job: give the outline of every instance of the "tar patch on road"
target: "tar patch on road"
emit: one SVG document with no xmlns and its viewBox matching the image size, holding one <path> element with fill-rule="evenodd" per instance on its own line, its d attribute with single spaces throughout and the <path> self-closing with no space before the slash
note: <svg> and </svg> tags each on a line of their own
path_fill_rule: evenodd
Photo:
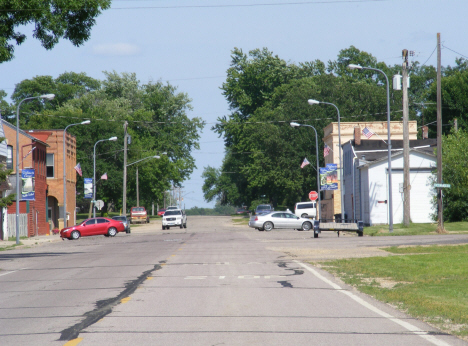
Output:
<svg viewBox="0 0 468 346">
<path fill-rule="evenodd" d="M 96 302 L 96 307 L 95 309 L 84 314 L 84 319 L 80 322 L 62 331 L 59 341 L 69 341 L 77 338 L 81 331 L 93 324 L 112 312 L 113 307 L 120 304 L 121 300 L 134 293 L 138 286 L 142 283 L 154 272 L 162 268 L 160 264 L 157 264 L 151 269 L 142 273 L 138 278 L 127 283 L 123 291 L 116 297 Z"/>
<path fill-rule="evenodd" d="M 303 275 L 304 273 L 304 271 L 300 269 L 288 268 L 286 262 L 279 262 L 278 265 L 280 268 L 284 268 L 289 271 L 293 271 L 293 273 L 292 274 L 288 274 L 285 276 L 299 275 Z"/>
<path fill-rule="evenodd" d="M 287 281 L 278 281 L 278 283 L 282 285 L 285 288 L 293 288 L 293 285 Z"/>
</svg>

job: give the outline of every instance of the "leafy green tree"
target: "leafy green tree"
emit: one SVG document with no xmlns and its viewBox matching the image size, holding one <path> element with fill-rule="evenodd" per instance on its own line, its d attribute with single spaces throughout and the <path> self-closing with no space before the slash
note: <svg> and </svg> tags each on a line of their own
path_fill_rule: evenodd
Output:
<svg viewBox="0 0 468 346">
<path fill-rule="evenodd" d="M 459 67 L 450 69 L 448 76 L 442 78 L 441 82 L 442 100 L 442 108 L 443 130 L 444 135 L 450 133 L 451 127 L 455 118 L 458 120 L 458 127 L 468 129 L 468 98 L 465 96 L 468 95 L 468 70 L 467 65 L 459 60 Z M 428 101 L 432 103 L 424 111 L 425 124 L 434 123 L 437 119 L 437 110 L 436 106 L 437 98 L 437 88 L 436 83 L 433 83 L 428 90 Z M 436 126 L 429 126 L 431 136 L 435 138 L 436 132 Z"/>
<path fill-rule="evenodd" d="M 24 129 L 39 129 L 62 128 L 72 123 L 78 123 L 86 119 L 92 120 L 90 125 L 70 127 L 69 132 L 77 137 L 77 161 L 81 163 L 84 177 L 93 177 L 93 154 L 94 144 L 99 140 L 117 136 L 118 142 L 103 142 L 98 144 L 96 151 L 96 176 L 98 180 L 107 171 L 108 179 L 97 183 L 97 197 L 119 209 L 122 204 L 123 155 L 124 122 L 128 121 L 128 132 L 132 139 L 128 149 L 128 164 L 155 155 L 160 155 L 161 159 L 151 159 L 139 163 L 139 186 L 140 204 L 149 207 L 152 202 L 162 203 L 164 191 L 172 185 L 181 185 L 189 176 L 195 167 L 192 151 L 199 148 L 199 130 L 203 128 L 203 122 L 198 118 L 189 119 L 186 112 L 191 109 L 190 100 L 186 94 L 177 92 L 177 89 L 169 84 L 165 85 L 160 82 L 141 85 L 135 74 L 127 73 L 105 72 L 106 78 L 103 82 L 90 79 L 84 74 L 66 73 L 53 81 L 57 90 L 62 91 L 63 103 L 52 109 L 43 109 L 40 114 L 31 116 Z M 136 165 L 130 165 L 127 174 L 127 205 L 136 204 Z M 82 199 L 83 187 L 82 178 L 78 177 L 77 189 Z M 164 151 L 168 155 L 161 155 Z"/>
<path fill-rule="evenodd" d="M 34 24 L 33 36 L 40 41 L 43 47 L 49 50 L 53 48 L 58 42 L 60 38 L 66 39 L 76 46 L 80 46 L 89 39 L 91 30 L 95 23 L 95 19 L 102 11 L 110 7 L 111 0 L 30 0 L 26 1 L 8 0 L 3 0 L 0 5 L 0 63 L 7 61 L 12 60 L 14 56 L 15 45 L 21 45 L 26 39 L 26 35 L 17 31 L 17 27 L 24 26 L 28 24 Z"/>
<path fill-rule="evenodd" d="M 45 94 L 55 94 L 55 99 L 46 102 L 38 100 L 31 102 L 25 103 L 21 106 L 20 127 L 28 122 L 31 115 L 46 110 L 53 110 L 64 105 L 67 101 L 79 98 L 89 92 L 99 90 L 101 86 L 101 82 L 83 73 L 65 72 L 54 79 L 50 76 L 38 76 L 24 80 L 17 84 L 12 95 L 12 99 L 16 105 L 23 99 L 27 97 L 38 96 Z"/>
<path fill-rule="evenodd" d="M 443 182 L 451 184 L 451 189 L 443 189 L 444 199 L 444 218 L 447 222 L 468 221 L 468 173 L 466 169 L 466 164 L 468 161 L 468 131 L 463 130 L 453 131 L 448 135 L 443 137 Z"/>
</svg>

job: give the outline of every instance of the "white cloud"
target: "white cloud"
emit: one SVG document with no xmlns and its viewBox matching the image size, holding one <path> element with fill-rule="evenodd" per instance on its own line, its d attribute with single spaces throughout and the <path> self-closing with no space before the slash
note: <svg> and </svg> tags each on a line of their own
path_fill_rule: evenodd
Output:
<svg viewBox="0 0 468 346">
<path fill-rule="evenodd" d="M 112 44 L 100 44 L 93 46 L 93 52 L 98 55 L 117 56 L 128 56 L 135 55 L 140 52 L 140 48 L 136 45 L 125 43 L 116 43 Z"/>
</svg>

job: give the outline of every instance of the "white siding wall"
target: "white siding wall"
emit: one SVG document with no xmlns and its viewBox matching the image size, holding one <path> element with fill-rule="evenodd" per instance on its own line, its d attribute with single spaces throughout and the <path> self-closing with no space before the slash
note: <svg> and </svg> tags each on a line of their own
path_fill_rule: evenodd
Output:
<svg viewBox="0 0 468 346">
<path fill-rule="evenodd" d="M 432 197 L 436 191 L 431 190 L 429 177 L 431 176 L 430 170 L 431 166 L 435 162 L 435 158 L 414 151 L 410 151 L 410 161 L 411 201 L 410 205 L 411 213 L 411 221 L 417 223 L 424 223 L 431 222 L 431 214 L 434 212 L 432 204 Z M 370 220 L 369 224 L 388 224 L 388 204 L 377 202 L 387 200 L 388 190 L 388 183 L 387 162 L 384 161 L 369 167 L 369 196 Z M 392 187 L 393 209 L 393 223 L 401 223 L 403 220 L 403 194 L 399 192 L 400 183 L 403 183 L 403 156 L 401 155 L 392 159 Z"/>
</svg>

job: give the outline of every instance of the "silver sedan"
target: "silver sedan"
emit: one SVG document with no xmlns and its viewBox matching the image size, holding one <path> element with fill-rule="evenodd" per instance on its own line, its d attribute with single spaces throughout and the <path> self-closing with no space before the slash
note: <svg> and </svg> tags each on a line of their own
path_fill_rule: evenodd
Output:
<svg viewBox="0 0 468 346">
<path fill-rule="evenodd" d="M 273 211 L 273 212 L 257 215 L 252 216 L 249 221 L 249 226 L 256 229 L 260 231 L 270 231 L 274 228 L 291 229 L 296 229 L 306 231 L 310 230 L 312 227 L 312 221 L 308 219 L 299 217 L 289 212 L 285 211 Z"/>
</svg>

